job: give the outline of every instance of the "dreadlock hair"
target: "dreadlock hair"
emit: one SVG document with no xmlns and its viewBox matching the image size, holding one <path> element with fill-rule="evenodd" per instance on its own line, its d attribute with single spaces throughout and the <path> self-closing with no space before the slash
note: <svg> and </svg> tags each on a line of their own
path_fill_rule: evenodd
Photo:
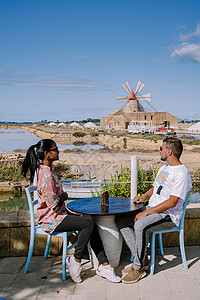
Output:
<svg viewBox="0 0 200 300">
<path fill-rule="evenodd" d="M 39 168 L 40 165 L 42 160 L 44 159 L 44 153 L 45 151 L 49 152 L 52 147 L 52 144 L 56 143 L 53 140 L 49 139 L 42 139 L 36 144 L 31 146 L 28 150 L 25 158 L 22 165 L 22 174 L 23 174 L 25 178 L 28 171 L 29 169 L 30 171 L 30 182 L 33 183 L 33 181 L 35 174 Z"/>
</svg>

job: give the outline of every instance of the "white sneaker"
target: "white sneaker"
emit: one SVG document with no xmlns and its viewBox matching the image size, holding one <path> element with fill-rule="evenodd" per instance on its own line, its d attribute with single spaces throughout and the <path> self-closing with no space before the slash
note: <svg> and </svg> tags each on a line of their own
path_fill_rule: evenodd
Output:
<svg viewBox="0 0 200 300">
<path fill-rule="evenodd" d="M 72 279 L 75 283 L 81 283 L 82 281 L 81 276 L 80 278 L 81 268 L 81 263 L 79 263 L 75 261 L 73 256 L 69 257 L 67 257 L 66 261 L 69 272 Z"/>
<path fill-rule="evenodd" d="M 111 281 L 112 282 L 118 283 L 121 282 L 121 278 L 115 274 L 114 270 L 113 269 L 110 265 L 105 265 L 107 266 L 100 265 L 96 271 L 96 274 Z"/>
</svg>

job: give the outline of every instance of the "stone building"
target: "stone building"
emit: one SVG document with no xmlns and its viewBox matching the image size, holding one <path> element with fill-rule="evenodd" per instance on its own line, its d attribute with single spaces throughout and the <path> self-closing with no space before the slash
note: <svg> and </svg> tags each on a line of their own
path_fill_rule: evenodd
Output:
<svg viewBox="0 0 200 300">
<path fill-rule="evenodd" d="M 130 125 L 132 120 L 133 121 L 145 121 L 153 127 L 158 127 L 162 126 L 169 127 L 176 127 L 178 123 L 178 118 L 174 116 L 167 112 L 148 112 L 144 110 L 137 100 L 131 99 L 129 98 L 126 103 L 126 105 L 125 109 L 118 109 L 113 112 L 110 113 L 108 117 L 102 117 L 100 121 L 100 127 L 107 129 L 123 130 L 128 129 L 128 125 Z"/>
</svg>

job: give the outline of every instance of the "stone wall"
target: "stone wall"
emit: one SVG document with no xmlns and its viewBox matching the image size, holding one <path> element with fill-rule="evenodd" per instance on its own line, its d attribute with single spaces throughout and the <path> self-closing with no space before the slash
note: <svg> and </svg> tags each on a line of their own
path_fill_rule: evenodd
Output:
<svg viewBox="0 0 200 300">
<path fill-rule="evenodd" d="M 15 212 L 6 212 L 2 211 L 4 212 L 0 212 L 0 257 L 17 256 L 27 256 L 29 247 L 30 235 L 30 223 L 29 212 L 21 212 L 23 211 Z M 46 244 L 47 236 L 43 235 L 36 235 L 34 247 L 33 255 L 44 255 Z M 58 237 L 52 237 L 51 242 L 50 248 L 51 254 L 57 254 L 62 255 L 62 238 Z M 73 242 L 76 238 L 76 235 L 71 235 L 68 239 L 69 244 Z"/>
</svg>

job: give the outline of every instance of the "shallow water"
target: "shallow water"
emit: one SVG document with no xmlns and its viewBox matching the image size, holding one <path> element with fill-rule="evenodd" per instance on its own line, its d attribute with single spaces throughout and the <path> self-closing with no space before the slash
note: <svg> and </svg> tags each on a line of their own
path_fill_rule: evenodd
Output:
<svg viewBox="0 0 200 300">
<path fill-rule="evenodd" d="M 10 128 L 6 129 L 4 128 L 0 128 L 0 151 L 10 151 L 22 149 L 21 150 L 27 149 L 32 145 L 37 143 L 40 139 L 35 134 L 31 133 L 30 132 L 20 128 Z M 57 143 L 59 149 L 79 150 L 88 150 L 93 149 L 95 150 L 100 149 L 105 147 L 98 145 L 83 144 L 85 145 L 76 145 L 70 144 L 72 145 L 65 145 Z"/>
</svg>

